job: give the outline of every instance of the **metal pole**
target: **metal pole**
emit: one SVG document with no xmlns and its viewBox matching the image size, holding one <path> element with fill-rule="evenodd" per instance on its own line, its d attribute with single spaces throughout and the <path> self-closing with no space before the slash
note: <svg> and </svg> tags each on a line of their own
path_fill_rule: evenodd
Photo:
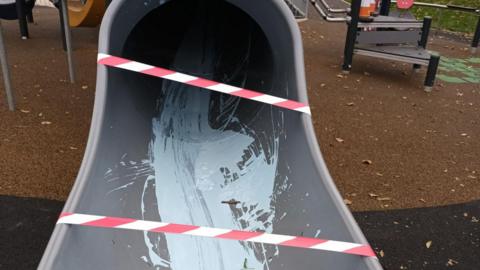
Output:
<svg viewBox="0 0 480 270">
<path fill-rule="evenodd" d="M 3 77 L 5 88 L 9 109 L 10 111 L 14 111 L 15 109 L 15 105 L 13 93 L 11 86 L 10 76 L 8 64 L 6 55 L 6 51 L 4 43 L 3 32 L 1 24 L 1 20 L 0 23 L 0 59 Z"/>
<path fill-rule="evenodd" d="M 61 8 L 62 3 L 60 0 L 57 4 L 59 15 L 60 28 L 61 32 L 62 46 L 64 51 L 67 51 L 66 39 L 65 35 L 64 20 L 62 10 L 62 6 Z"/>
<path fill-rule="evenodd" d="M 71 83 L 75 83 L 75 78 L 73 61 L 72 46 L 71 36 L 71 32 L 69 24 L 68 8 L 67 4 L 68 0 L 61 0 L 61 8 L 63 16 L 63 23 L 65 31 L 65 41 L 67 49 L 67 57 L 69 70 L 70 80 Z"/>
</svg>

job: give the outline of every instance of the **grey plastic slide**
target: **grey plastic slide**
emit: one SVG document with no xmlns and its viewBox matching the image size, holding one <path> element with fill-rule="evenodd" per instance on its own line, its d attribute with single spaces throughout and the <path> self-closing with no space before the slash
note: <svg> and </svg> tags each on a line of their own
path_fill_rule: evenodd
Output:
<svg viewBox="0 0 480 270">
<path fill-rule="evenodd" d="M 69 212 L 122 217 L 224 228 L 262 231 L 362 243 L 366 241 L 335 187 L 320 153 L 309 115 L 128 71 L 98 65 L 96 98 L 90 135 L 82 167 L 64 210 Z M 301 38 L 298 27 L 287 5 L 282 0 L 141 0 L 114 0 L 108 9 L 101 26 L 99 52 L 122 57 L 306 103 L 307 99 Z M 38 269 L 112 269 L 237 270 L 244 269 L 301 270 L 322 269 L 349 270 L 382 269 L 376 259 L 338 253 L 207 238 L 66 225 L 57 225 Z"/>
</svg>

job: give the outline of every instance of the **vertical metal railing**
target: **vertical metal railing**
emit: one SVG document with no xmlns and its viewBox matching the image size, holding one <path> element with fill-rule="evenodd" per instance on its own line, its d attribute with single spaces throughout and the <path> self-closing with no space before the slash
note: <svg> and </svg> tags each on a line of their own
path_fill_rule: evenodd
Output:
<svg viewBox="0 0 480 270">
<path fill-rule="evenodd" d="M 67 58 L 69 73 L 70 81 L 71 83 L 75 83 L 75 73 L 73 61 L 73 54 L 72 43 L 71 32 L 69 22 L 68 5 L 68 1 L 66 0 L 60 0 L 61 5 L 60 5 L 63 21 L 60 23 L 63 23 L 63 28 L 65 36 L 65 42 L 67 53 Z"/>
<path fill-rule="evenodd" d="M 308 15 L 308 0 L 284 0 L 290 8 L 292 11 L 292 12 L 297 20 L 302 20 L 307 19 Z"/>
</svg>

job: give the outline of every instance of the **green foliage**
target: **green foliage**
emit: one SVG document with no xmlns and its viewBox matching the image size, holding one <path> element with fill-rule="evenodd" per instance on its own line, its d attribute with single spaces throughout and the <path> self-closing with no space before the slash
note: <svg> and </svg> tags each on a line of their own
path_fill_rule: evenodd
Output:
<svg viewBox="0 0 480 270">
<path fill-rule="evenodd" d="M 429 16 L 433 18 L 433 27 L 439 29 L 443 29 L 456 32 L 468 33 L 473 35 L 479 20 L 479 16 L 475 13 L 450 10 L 437 8 L 413 6 L 412 10 L 415 16 L 419 19 L 421 19 L 426 16 Z M 480 8 L 480 0 L 415 0 L 416 2 L 420 2 L 440 4 L 448 4 L 476 8 Z M 392 10 L 395 5 L 392 3 Z M 346 0 L 347 2 L 351 2 L 351 0 Z"/>
<path fill-rule="evenodd" d="M 413 12 L 418 18 L 422 18 L 425 16 L 431 16 L 433 19 L 433 27 L 457 32 L 461 32 L 473 34 L 474 31 L 479 19 L 478 15 L 471 13 L 434 8 L 426 7 L 414 7 Z M 424 2 L 442 4 L 449 4 L 470 7 L 476 8 L 480 8 L 480 0 L 416 0 L 419 2 Z"/>
</svg>

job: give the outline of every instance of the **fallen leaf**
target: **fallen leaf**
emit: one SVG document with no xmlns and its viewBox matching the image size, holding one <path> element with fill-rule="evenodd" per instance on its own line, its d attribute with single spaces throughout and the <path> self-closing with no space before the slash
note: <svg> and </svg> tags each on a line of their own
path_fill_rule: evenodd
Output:
<svg viewBox="0 0 480 270">
<path fill-rule="evenodd" d="M 83 85 L 82 88 L 83 90 L 84 88 L 84 90 L 88 88 L 88 86 L 87 85 Z"/>
<path fill-rule="evenodd" d="M 373 198 L 376 197 L 380 196 L 374 193 L 369 193 L 368 195 Z"/>
<path fill-rule="evenodd" d="M 337 74 L 337 77 L 339 78 L 343 78 L 345 77 L 341 74 Z"/>
<path fill-rule="evenodd" d="M 336 141 L 340 143 L 343 143 L 345 141 L 341 138 L 336 138 Z"/>
<path fill-rule="evenodd" d="M 371 165 L 373 162 L 370 160 L 363 160 L 362 163 L 364 164 Z"/>
<path fill-rule="evenodd" d="M 425 243 L 427 249 L 429 249 L 431 247 L 432 243 L 432 241 L 427 241 L 426 244 Z"/>
<path fill-rule="evenodd" d="M 39 113 L 38 116 L 41 117 L 43 116 L 43 113 Z"/>
<path fill-rule="evenodd" d="M 449 266 L 453 266 L 459 263 L 458 262 L 458 261 L 452 259 L 448 259 L 447 264 L 445 265 Z"/>
<path fill-rule="evenodd" d="M 380 257 L 382 257 L 382 259 L 385 255 L 384 251 L 382 250 L 381 249 L 379 253 Z"/>
<path fill-rule="evenodd" d="M 77 150 L 78 148 L 72 146 L 68 147 L 72 150 Z"/>
<path fill-rule="evenodd" d="M 41 124 L 44 125 L 49 125 L 52 123 L 49 121 L 42 121 Z"/>
<path fill-rule="evenodd" d="M 354 102 L 350 102 L 345 105 L 349 106 L 353 106 L 356 104 Z"/>
<path fill-rule="evenodd" d="M 389 197 L 378 197 L 377 200 L 380 201 L 389 201 L 392 199 Z"/>
<path fill-rule="evenodd" d="M 352 201 L 347 199 L 344 199 L 344 203 L 347 205 L 351 205 L 352 203 Z"/>
<path fill-rule="evenodd" d="M 20 111 L 23 113 L 30 113 L 30 111 L 29 110 L 25 110 L 21 109 Z"/>
</svg>

